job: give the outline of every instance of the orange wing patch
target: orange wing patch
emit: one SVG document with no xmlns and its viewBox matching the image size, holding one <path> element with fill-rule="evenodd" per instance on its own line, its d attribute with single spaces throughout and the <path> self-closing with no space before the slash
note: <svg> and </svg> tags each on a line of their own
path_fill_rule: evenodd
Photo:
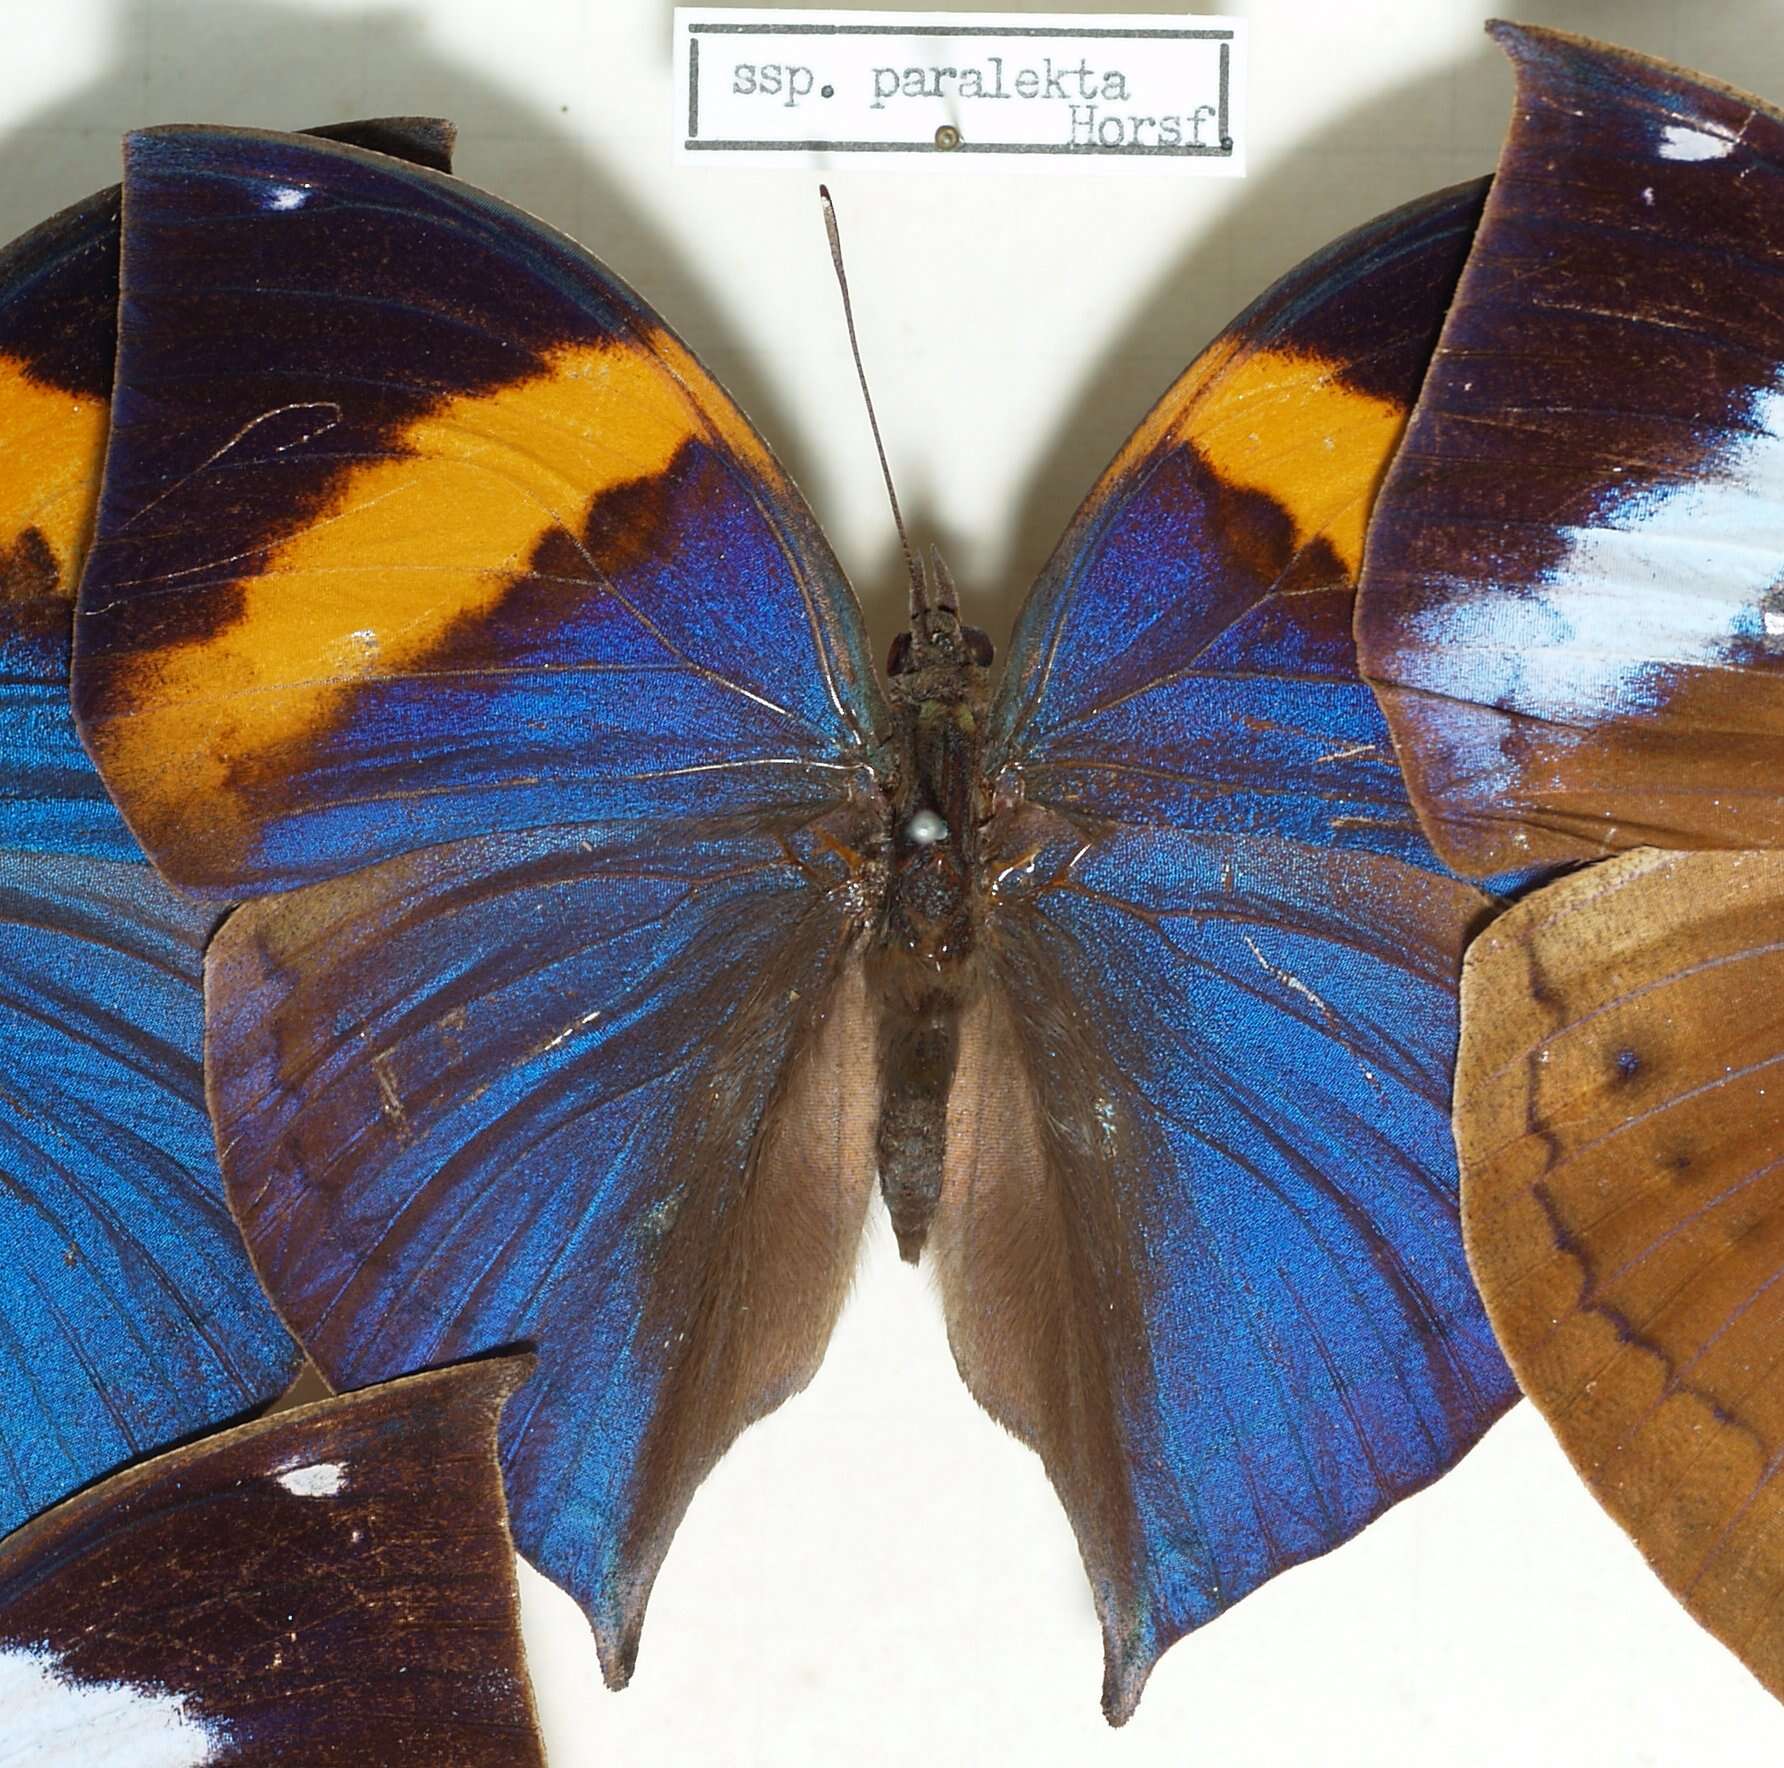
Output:
<svg viewBox="0 0 1784 1768">
<path fill-rule="evenodd" d="M 49 572 L 33 571 L 16 585 L 17 593 L 36 596 L 47 591 L 71 600 L 92 525 L 102 464 L 108 412 L 105 400 L 72 392 L 32 379 L 19 362 L 0 354 L 0 598 L 16 593 L 6 561 L 14 556 L 50 560 Z"/>
<path fill-rule="evenodd" d="M 1784 1385 L 1778 1378 L 1784 1322 L 1784 853 L 1663 853 L 1641 850 L 1569 877 L 1514 907 L 1477 940 L 1467 957 L 1455 1115 L 1468 1255 L 1494 1326 L 1515 1372 L 1592 1490 L 1691 1613 L 1733 1649 L 1774 1693 L 1784 1697 Z"/>
<path fill-rule="evenodd" d="M 1111 478 L 1150 458 L 1157 449 L 1187 442 L 1232 487 L 1266 493 L 1286 510 L 1294 526 L 1297 551 L 1323 536 L 1354 580 L 1360 570 L 1367 521 L 1375 492 L 1392 459 L 1410 414 L 1399 402 L 1347 386 L 1334 362 L 1307 352 L 1237 346 L 1205 356 L 1170 391 L 1131 438 L 1113 466 Z"/>
<path fill-rule="evenodd" d="M 181 820 L 182 807 L 203 803 L 208 839 L 223 839 L 237 857 L 247 849 L 251 820 L 239 798 L 239 778 L 260 759 L 300 744 L 326 727 L 345 697 L 367 681 L 400 677 L 416 668 L 458 623 L 493 610 L 552 531 L 580 537 L 592 502 L 614 489 L 660 476 L 690 439 L 713 440 L 778 479 L 764 446 L 673 337 L 658 332 L 646 348 L 578 345 L 555 352 L 545 372 L 487 394 L 450 400 L 394 437 L 391 453 L 347 474 L 328 509 L 243 572 L 238 617 L 214 634 L 144 654 L 127 665 L 128 741 L 102 725 L 93 735 L 115 789 L 150 823 Z"/>
</svg>

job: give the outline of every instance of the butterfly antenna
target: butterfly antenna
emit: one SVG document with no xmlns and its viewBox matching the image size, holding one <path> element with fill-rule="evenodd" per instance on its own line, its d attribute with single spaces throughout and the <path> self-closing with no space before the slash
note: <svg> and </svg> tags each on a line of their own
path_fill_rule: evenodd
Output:
<svg viewBox="0 0 1784 1768">
<path fill-rule="evenodd" d="M 927 603 L 922 575 L 909 542 L 862 361 L 843 259 L 839 229 L 833 202 L 827 187 L 820 184 L 820 195 L 833 265 L 841 296 L 849 340 L 898 536 L 911 584 L 911 606 L 913 618 L 924 611 Z"/>
</svg>

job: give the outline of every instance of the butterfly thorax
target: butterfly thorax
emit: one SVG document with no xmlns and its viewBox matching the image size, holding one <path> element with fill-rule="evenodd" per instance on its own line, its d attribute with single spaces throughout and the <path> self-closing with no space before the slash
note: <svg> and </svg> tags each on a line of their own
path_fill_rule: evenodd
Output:
<svg viewBox="0 0 1784 1768">
<path fill-rule="evenodd" d="M 886 894 L 870 969 L 879 1004 L 881 1103 L 876 1147 L 881 1184 L 904 1257 L 916 1261 L 941 1189 L 947 1099 L 957 1055 L 959 1014 L 970 982 L 970 960 L 976 940 L 978 831 L 982 816 L 982 756 L 992 648 L 984 634 L 962 624 L 953 605 L 915 607 L 911 630 L 895 642 L 889 662 L 895 768 L 887 783 L 890 841 Z"/>
<path fill-rule="evenodd" d="M 933 669 L 893 680 L 895 774 L 888 786 L 890 841 L 886 910 L 880 936 L 882 945 L 906 954 L 919 981 L 959 967 L 971 952 L 974 937 L 971 883 L 976 864 L 985 699 L 984 668 L 969 662 L 957 670 Z M 906 698 L 905 682 L 918 689 Z"/>
</svg>

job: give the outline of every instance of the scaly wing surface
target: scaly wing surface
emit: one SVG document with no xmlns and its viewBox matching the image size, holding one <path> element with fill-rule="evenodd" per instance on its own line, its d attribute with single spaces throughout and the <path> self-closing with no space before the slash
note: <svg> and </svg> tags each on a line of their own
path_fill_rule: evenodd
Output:
<svg viewBox="0 0 1784 1768">
<path fill-rule="evenodd" d="M 1494 30 L 1517 64 L 1518 107 L 1480 230 L 1407 439 L 1377 506 L 1360 600 L 1358 634 L 1365 671 L 1378 690 L 1430 838 L 1466 874 L 1595 857 L 1636 845 L 1746 847 L 1784 842 L 1784 600 L 1784 116 L 1755 100 L 1635 55 L 1553 33 L 1500 25 Z"/>
<path fill-rule="evenodd" d="M 947 1178 L 935 1233 L 952 1340 L 966 1380 L 990 1411 L 1040 1451 L 1076 1527 L 1106 1634 L 1105 1710 L 1125 1720 L 1160 1652 L 1280 1571 L 1340 1544 L 1393 1503 L 1443 1473 L 1516 1396 L 1462 1256 L 1448 1115 L 1461 947 L 1491 904 L 1462 883 L 1390 860 L 1260 837 L 1127 829 L 1087 842 L 1062 821 L 1043 842 L 1031 828 L 1005 876 L 982 996 L 967 1027 L 949 1122 Z"/>
<path fill-rule="evenodd" d="M 122 321 L 104 496 L 80 598 L 74 695 L 88 746 L 131 825 L 166 875 L 201 894 L 238 897 L 313 881 L 432 843 L 504 829 L 823 801 L 838 795 L 868 754 L 880 720 L 857 607 L 808 512 L 754 430 L 663 323 L 578 246 L 507 205 L 438 173 L 334 143 L 232 130 L 175 129 L 132 136 L 126 151 Z"/>
<path fill-rule="evenodd" d="M 1496 1330 L 1521 1382 L 1593 1492 L 1690 1612 L 1736 1652 L 1773 1693 L 1784 1696 L 1784 1398 L 1778 1376 L 1784 1329 L 1784 857 L 1772 852 L 1665 853 L 1644 849 L 1569 877 L 1517 905 L 1468 952 L 1455 1114 L 1469 1255 Z"/>
<path fill-rule="evenodd" d="M 213 944 L 207 980 L 209 1089 L 231 1204 L 279 1311 L 333 1382 L 353 1384 L 522 1341 L 538 1347 L 540 1373 L 503 1430 L 519 1546 L 589 1609 L 611 1680 L 628 1676 L 649 1585 L 694 1486 L 734 1433 L 809 1379 L 842 1296 L 870 1183 L 871 1040 L 854 944 L 867 911 L 875 815 L 853 804 L 879 716 L 856 605 L 798 497 L 747 423 L 662 322 L 579 248 L 492 197 L 351 149 L 238 131 L 180 130 L 135 137 L 127 154 L 119 389 L 96 545 L 82 588 L 76 691 L 90 747 L 157 862 L 198 891 L 274 892 L 230 918 Z"/>
<path fill-rule="evenodd" d="M 437 1372 L 273 1417 L 182 1448 L 79 1494 L 0 1544 L 0 1755 L 31 1768 L 92 1768 L 97 1763 L 335 1768 L 362 1763 L 388 1768 L 539 1768 L 543 1763 L 521 1648 L 514 1564 L 495 1453 L 498 1414 L 527 1371 L 521 1358 Z"/>
<path fill-rule="evenodd" d="M 113 187 L 53 218 L 0 252 L 0 1066 L 0 1241 L 6 1264 L 0 1295 L 0 1531 L 122 1463 L 272 1400 L 295 1374 L 298 1354 L 262 1294 L 224 1203 L 200 1074 L 202 950 L 217 914 L 170 889 L 150 869 L 81 747 L 70 702 L 70 650 L 76 585 L 98 497 L 116 338 L 120 192 Z M 451 149 L 451 125 L 427 118 L 341 124 L 327 131 L 440 163 Z"/>
<path fill-rule="evenodd" d="M 1402 434 L 1481 209 L 1484 181 L 1411 203 L 1349 234 L 1290 272 L 1204 352 L 1150 414 L 1091 493 L 1023 608 L 991 718 L 990 769 L 1031 799 L 1095 819 L 1260 833 L 1435 863 L 1414 819 L 1381 715 L 1358 672 L 1350 625 L 1371 502 Z"/>
<path fill-rule="evenodd" d="M 281 1312 L 332 1382 L 347 1386 L 523 1341 L 539 1351 L 539 1371 L 504 1423 L 504 1458 L 518 1547 L 589 1610 L 610 1681 L 627 1680 L 651 1582 L 694 1487 L 737 1432 L 804 1385 L 816 1367 L 852 1270 L 873 1175 L 873 1038 L 854 946 L 856 886 L 823 841 L 799 831 L 723 826 L 675 835 L 546 830 L 450 844 L 238 911 L 216 936 L 209 964 L 208 1067 L 231 1204 Z"/>
</svg>

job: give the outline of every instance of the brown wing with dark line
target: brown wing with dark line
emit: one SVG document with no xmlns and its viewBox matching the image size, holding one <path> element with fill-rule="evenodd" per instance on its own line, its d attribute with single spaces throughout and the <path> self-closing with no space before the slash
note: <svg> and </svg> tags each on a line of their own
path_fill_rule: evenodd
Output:
<svg viewBox="0 0 1784 1768">
<path fill-rule="evenodd" d="M 1784 854 L 1636 852 L 1562 880 L 1516 906 L 1475 942 L 1466 961 L 1456 1114 L 1468 1255 L 1513 1370 L 1594 1492 L 1681 1601 L 1776 1693 L 1784 1696 L 1784 1194 Z"/>
</svg>

